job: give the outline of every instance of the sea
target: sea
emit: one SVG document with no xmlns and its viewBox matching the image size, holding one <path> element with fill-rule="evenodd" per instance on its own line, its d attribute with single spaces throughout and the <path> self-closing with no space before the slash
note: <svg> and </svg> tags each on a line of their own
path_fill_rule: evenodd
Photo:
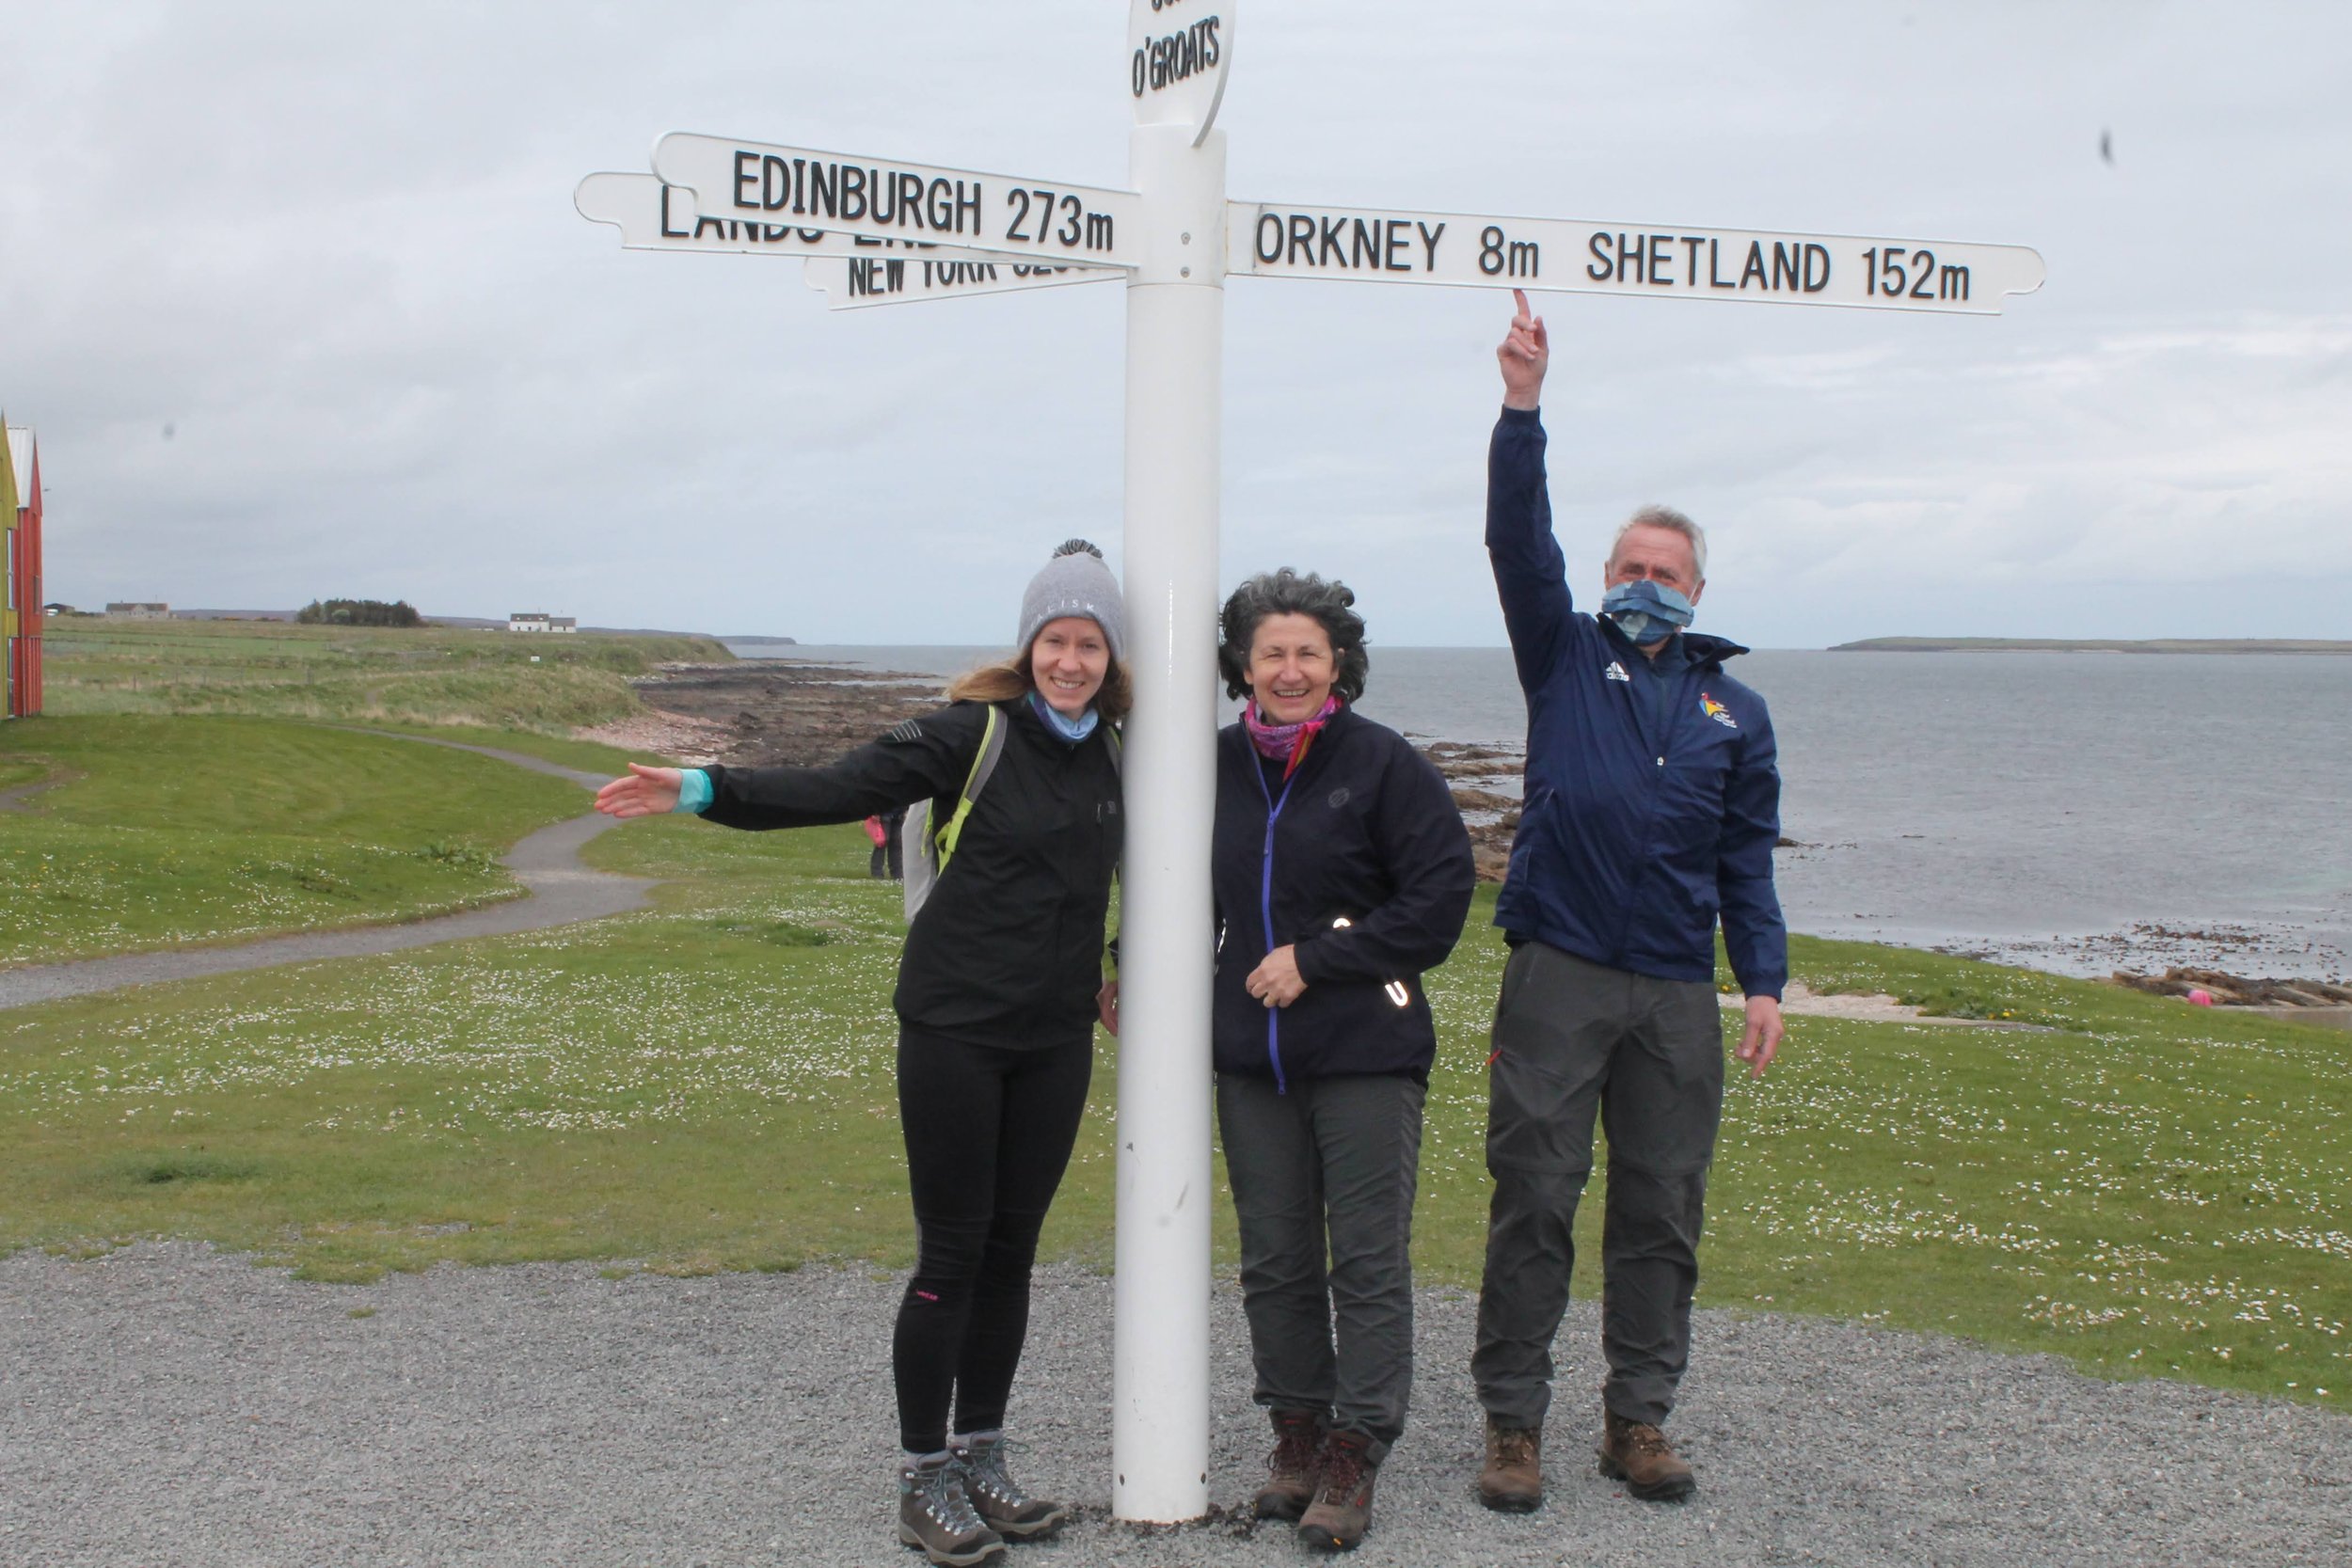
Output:
<svg viewBox="0 0 2352 1568">
<path fill-rule="evenodd" d="M 2346 981 L 2352 974 L 2352 656 L 1765 650 L 1740 657 L 1730 671 L 1765 696 L 1774 719 L 1784 786 L 1777 882 L 1790 928 L 1808 934 L 1931 948 L 2078 975 L 2204 966 L 2238 974 Z M 1375 647 L 1362 711 L 1419 739 L 1469 742 L 1502 752 L 1487 789 L 1515 794 L 1526 716 L 1507 649 Z M 948 646 L 818 646 L 731 642 L 740 657 L 776 657 L 940 679 L 1002 652 Z"/>
</svg>

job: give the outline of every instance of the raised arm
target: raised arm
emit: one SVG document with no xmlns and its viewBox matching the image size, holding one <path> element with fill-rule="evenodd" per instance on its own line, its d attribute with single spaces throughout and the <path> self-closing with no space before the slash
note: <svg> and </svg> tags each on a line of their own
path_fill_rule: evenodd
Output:
<svg viewBox="0 0 2352 1568">
<path fill-rule="evenodd" d="M 1524 293 L 1514 290 L 1517 311 L 1497 354 L 1504 386 L 1504 407 L 1490 441 L 1486 539 L 1522 687 L 1533 688 L 1552 667 L 1572 623 L 1573 604 L 1566 582 L 1565 560 L 1554 536 L 1544 464 L 1546 437 L 1537 411 L 1549 360 L 1549 336 L 1542 320 L 1532 315 Z"/>
</svg>

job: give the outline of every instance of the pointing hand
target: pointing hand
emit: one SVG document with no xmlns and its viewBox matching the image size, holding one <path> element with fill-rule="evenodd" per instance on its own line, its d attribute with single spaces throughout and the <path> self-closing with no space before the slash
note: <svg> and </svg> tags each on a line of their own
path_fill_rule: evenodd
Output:
<svg viewBox="0 0 2352 1568">
<path fill-rule="evenodd" d="M 1549 365 L 1549 338 L 1543 319 L 1533 315 L 1525 292 L 1514 289 L 1516 312 L 1504 341 L 1498 346 L 1497 354 L 1505 388 L 1504 407 L 1532 411 L 1539 405 L 1540 391 Z"/>
</svg>

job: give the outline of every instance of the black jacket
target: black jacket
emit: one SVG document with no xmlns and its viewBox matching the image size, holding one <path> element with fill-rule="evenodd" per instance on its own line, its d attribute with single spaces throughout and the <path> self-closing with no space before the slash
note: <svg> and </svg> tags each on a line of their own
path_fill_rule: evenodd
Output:
<svg viewBox="0 0 2352 1568">
<path fill-rule="evenodd" d="M 1442 776 L 1397 733 L 1343 708 L 1328 721 L 1286 787 L 1279 766 L 1264 764 L 1238 722 L 1220 734 L 1212 872 L 1219 931 L 1214 999 L 1214 1056 L 1218 1070 L 1292 1078 L 1407 1071 L 1424 1079 L 1435 1053 L 1434 1026 L 1418 976 L 1445 959 L 1461 935 L 1475 882 L 1468 834 Z M 1292 942 L 1306 990 L 1288 1008 L 1269 1009 L 1245 990 L 1245 981 L 1269 950 Z"/>
<path fill-rule="evenodd" d="M 1025 1048 L 1056 1044 L 1090 1031 L 1100 987 L 1109 886 L 1122 847 L 1121 785 L 1102 728 L 1074 745 L 1052 733 L 1024 700 L 999 705 L 1009 723 L 1003 752 L 961 833 L 958 848 L 909 930 L 893 1003 L 906 1024 L 977 1043 Z M 706 819 L 739 828 L 768 829 L 846 823 L 930 799 L 935 824 L 951 812 L 981 742 L 986 714 L 982 704 L 962 702 L 895 728 L 881 738 L 822 768 L 708 768 L 714 798 Z"/>
</svg>

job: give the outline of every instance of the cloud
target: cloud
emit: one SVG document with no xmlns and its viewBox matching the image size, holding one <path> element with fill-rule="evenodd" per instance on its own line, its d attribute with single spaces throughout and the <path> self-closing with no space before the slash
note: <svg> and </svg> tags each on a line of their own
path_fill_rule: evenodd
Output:
<svg viewBox="0 0 2352 1568">
<path fill-rule="evenodd" d="M 0 185 L 0 405 L 40 429 L 52 488 L 51 584 L 63 596 L 263 606 L 357 593 L 466 614 L 537 606 L 584 618 L 852 641 L 989 641 L 1046 548 L 1083 533 L 1120 559 L 1123 305 L 1115 285 L 830 316 L 787 262 L 625 253 L 569 210 L 572 183 L 594 167 L 640 167 L 657 132 L 700 128 L 1117 185 L 1126 179 L 1117 22 L 1078 0 L 1023 13 L 829 6 L 34 6 L 0 8 L 18 70 L 0 108 L 12 177 Z M 2263 601 L 2281 632 L 2347 636 L 2351 319 L 2340 311 L 2352 118 L 2334 77 L 2352 22 L 2304 8 L 1760 11 L 1721 3 L 1643 8 L 1370 1 L 1250 9 L 1224 113 L 1235 196 L 1444 210 L 1946 235 L 2037 244 L 2051 282 L 1993 321 L 1544 296 L 1560 349 L 1547 404 L 1560 525 L 1571 562 L 1596 562 L 1616 518 L 1649 499 L 1683 504 L 1717 533 L 1708 621 L 1749 641 L 1802 645 L 1886 630 L 1896 610 L 1953 632 L 2006 626 L 2044 600 L 2096 634 L 2193 634 Z M 1251 279 L 1227 291 L 1223 458 L 1226 576 L 1285 560 L 1349 578 L 1386 641 L 1495 641 L 1501 633 L 1477 541 L 1501 295 Z"/>
</svg>

